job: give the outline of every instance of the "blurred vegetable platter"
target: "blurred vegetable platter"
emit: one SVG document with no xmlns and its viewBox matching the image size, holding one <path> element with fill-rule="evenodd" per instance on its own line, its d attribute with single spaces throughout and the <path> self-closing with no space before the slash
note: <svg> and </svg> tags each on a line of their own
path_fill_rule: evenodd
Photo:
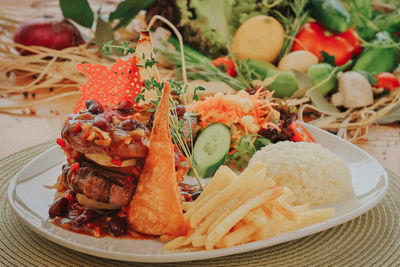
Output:
<svg viewBox="0 0 400 267">
<path fill-rule="evenodd" d="M 274 92 L 274 97 L 286 99 L 290 106 L 297 107 L 299 118 L 317 126 L 331 131 L 350 140 L 354 140 L 365 137 L 368 126 L 374 123 L 391 123 L 400 120 L 398 109 L 399 104 L 400 22 L 400 7 L 397 1 L 386 1 L 354 0 L 348 1 L 324 0 L 262 1 L 255 0 L 241 1 L 223 1 L 178 0 L 174 1 L 158 1 L 147 10 L 149 15 L 160 14 L 174 22 L 182 33 L 186 44 L 185 55 L 189 80 L 206 81 L 211 83 L 199 83 L 206 87 L 217 82 L 222 82 L 234 90 L 254 90 L 263 87 Z M 172 62 L 179 76 L 181 66 L 179 48 L 175 38 L 164 38 L 167 45 L 159 50 L 167 62 Z M 202 94 L 213 94 L 219 90 L 213 87 Z"/>
<path fill-rule="evenodd" d="M 0 17 L 2 36 L 0 40 L 0 73 L 10 80 L 14 76 L 31 78 L 27 84 L 15 86 L 1 85 L 0 93 L 11 95 L 39 91 L 45 88 L 54 88 L 53 92 L 35 101 L 43 101 L 73 93 L 84 78 L 74 67 L 81 62 L 111 64 L 117 56 L 126 55 L 133 46 L 128 42 L 136 39 L 138 31 L 145 28 L 153 15 L 160 15 L 171 21 L 183 35 L 185 45 L 184 52 L 189 84 L 201 85 L 207 89 L 200 95 L 212 95 L 218 92 L 240 91 L 255 92 L 262 87 L 272 91 L 274 97 L 285 99 L 291 109 L 297 108 L 299 119 L 336 133 L 340 136 L 352 140 L 365 137 L 368 126 L 374 123 L 392 123 L 400 120 L 399 64 L 400 60 L 400 5 L 398 1 L 352 0 L 347 1 L 333 0 L 245 0 L 214 1 L 208 0 L 153 0 L 149 1 L 129 0 L 122 1 L 111 11 L 93 10 L 86 0 L 59 0 L 65 23 L 74 25 L 88 34 L 82 34 L 85 44 L 77 37 L 66 47 L 55 47 L 50 40 L 45 43 L 33 43 L 34 38 L 20 40 L 15 37 L 20 22 L 5 16 Z M 178 40 L 160 23 L 155 23 L 153 37 L 157 53 L 167 77 L 174 75 L 179 79 L 182 68 L 181 54 Z M 22 106 L 14 105 L 7 107 L 0 107 L 0 111 L 9 111 Z M 102 50 L 105 42 L 109 50 L 113 55 L 105 55 Z"/>
</svg>

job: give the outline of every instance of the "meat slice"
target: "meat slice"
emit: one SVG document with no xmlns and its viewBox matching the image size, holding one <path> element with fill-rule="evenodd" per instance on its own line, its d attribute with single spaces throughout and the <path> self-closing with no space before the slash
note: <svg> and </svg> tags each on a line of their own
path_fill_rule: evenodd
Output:
<svg viewBox="0 0 400 267">
<path fill-rule="evenodd" d="M 66 166 L 62 173 L 62 182 L 64 186 L 77 193 L 83 194 L 88 198 L 93 200 L 117 205 L 123 207 L 128 205 L 136 188 L 137 183 L 137 179 L 127 179 L 127 176 L 119 173 L 109 171 L 94 165 L 87 162 L 80 162 L 80 168 L 74 171 L 71 170 L 70 166 Z"/>
</svg>

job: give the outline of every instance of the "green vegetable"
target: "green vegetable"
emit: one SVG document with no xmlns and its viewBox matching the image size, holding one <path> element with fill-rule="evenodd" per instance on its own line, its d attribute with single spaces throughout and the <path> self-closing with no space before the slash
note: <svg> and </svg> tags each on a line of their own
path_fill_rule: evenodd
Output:
<svg viewBox="0 0 400 267">
<path fill-rule="evenodd" d="M 72 20 L 85 27 L 90 28 L 91 28 L 94 20 L 94 16 L 93 12 L 88 3 L 87 0 L 60 0 L 59 3 L 64 17 Z"/>
<path fill-rule="evenodd" d="M 234 140 L 232 144 L 233 148 L 236 152 L 228 156 L 226 163 L 229 165 L 233 164 L 237 170 L 241 170 L 247 166 L 252 156 L 256 153 L 257 150 L 251 139 L 256 137 L 254 135 L 250 135 L 247 137 L 241 136 L 240 140 Z"/>
<path fill-rule="evenodd" d="M 376 122 L 379 124 L 387 124 L 394 123 L 400 121 L 400 103 L 396 103 L 390 109 L 383 117 L 379 118 Z M 384 107 L 387 109 L 388 105 L 387 107 Z"/>
<path fill-rule="evenodd" d="M 286 37 L 284 43 L 279 55 L 279 59 L 283 58 L 287 54 L 292 50 L 293 43 L 302 26 L 307 21 L 310 12 L 308 8 L 308 4 L 309 0 L 280 1 L 279 0 L 275 2 L 280 2 L 277 9 L 274 9 L 272 15 L 278 19 L 281 22 L 285 29 Z M 239 2 L 245 2 L 244 0 Z"/>
<path fill-rule="evenodd" d="M 112 28 L 110 24 L 106 22 L 101 18 L 100 14 L 98 14 L 97 22 L 96 25 L 95 38 L 96 44 L 101 55 L 105 55 L 104 51 L 103 50 L 103 44 L 107 42 L 110 43 L 110 39 L 112 44 L 114 37 L 114 33 Z M 121 54 L 120 52 L 119 55 Z"/>
<path fill-rule="evenodd" d="M 321 92 L 324 96 L 329 93 L 332 89 L 336 88 L 337 82 L 337 74 L 330 75 L 334 71 L 334 67 L 331 65 L 327 63 L 321 63 L 312 66 L 308 69 L 307 74 L 311 79 L 319 92 Z M 331 77 L 329 79 L 327 78 L 331 75 Z"/>
<path fill-rule="evenodd" d="M 268 77 L 268 71 L 272 69 L 276 70 L 276 67 L 272 64 L 262 60 L 250 59 L 245 61 L 245 64 L 247 64 L 249 68 L 252 72 L 253 74 L 251 78 L 252 80 L 257 79 L 262 80 Z"/>
<path fill-rule="evenodd" d="M 208 126 L 201 132 L 196 141 L 194 146 L 193 153 L 193 157 L 195 164 L 197 170 L 200 177 L 207 178 L 212 176 L 215 172 L 224 162 L 227 157 L 229 149 L 231 142 L 231 136 L 230 129 L 223 124 L 219 123 L 215 123 Z"/>
<path fill-rule="evenodd" d="M 309 90 L 306 94 L 311 100 L 313 105 L 323 112 L 332 113 L 340 113 L 340 112 L 333 104 L 328 102 L 327 100 L 319 90 L 315 89 L 311 90 Z"/>
<path fill-rule="evenodd" d="M 352 20 L 356 30 L 359 34 L 364 40 L 368 40 L 373 39 L 377 32 L 385 31 L 392 32 L 396 32 L 400 30 L 400 14 L 397 9 L 391 13 L 387 14 L 382 14 L 380 11 L 372 9 L 372 0 L 350 0 L 352 1 L 347 1 L 351 15 Z"/>
<path fill-rule="evenodd" d="M 179 24 L 182 28 L 182 35 L 185 39 L 185 42 L 194 48 L 209 56 L 216 57 L 227 53 L 228 41 L 232 36 L 232 32 L 229 23 L 232 15 L 233 1 L 196 0 L 189 1 L 185 0 L 176 0 L 176 4 L 180 11 L 180 20 Z"/>
<path fill-rule="evenodd" d="M 156 0 L 148 0 L 144 1 L 140 0 L 126 0 L 119 3 L 116 10 L 109 14 L 109 21 L 112 21 L 118 18 L 119 22 L 114 28 L 114 29 L 118 29 L 122 26 L 127 26 L 129 23 L 140 11 L 145 9 L 152 5 L 155 1 Z M 74 8 L 77 10 L 80 8 Z"/>
<path fill-rule="evenodd" d="M 310 0 L 311 8 L 311 16 L 317 20 L 325 29 L 329 30 L 334 33 L 343 33 L 348 30 L 351 25 L 351 18 L 349 12 L 347 11 L 339 0 Z"/>
<path fill-rule="evenodd" d="M 246 61 L 247 64 L 252 72 L 251 79 L 256 79 L 263 80 L 266 78 L 276 75 L 275 80 L 269 85 L 267 87 L 268 90 L 275 91 L 274 94 L 275 97 L 280 97 L 280 98 L 292 96 L 294 92 L 298 90 L 298 86 L 296 78 L 293 72 L 289 71 L 284 71 L 278 70 L 275 66 L 270 63 L 260 60 L 251 59 Z"/>
<path fill-rule="evenodd" d="M 312 66 L 308 69 L 307 74 L 311 79 L 315 86 L 317 86 L 317 90 L 321 92 L 324 97 L 326 95 L 337 86 L 337 74 L 341 71 L 345 69 L 352 64 L 351 60 L 345 64 L 340 67 L 334 67 L 327 63 L 320 63 Z"/>
<path fill-rule="evenodd" d="M 276 76 L 275 80 L 269 85 L 267 86 L 267 90 L 274 91 L 274 96 L 277 97 L 281 98 L 288 97 L 292 96 L 298 89 L 298 86 L 297 81 L 293 72 L 289 71 L 283 71 L 270 69 L 269 71 L 268 69 L 268 77 Z"/>
<path fill-rule="evenodd" d="M 379 32 L 376 37 L 372 42 L 372 46 L 364 49 L 364 50 L 354 65 L 353 70 L 361 71 L 365 71 L 370 73 L 374 75 L 379 73 L 386 72 L 391 72 L 398 66 L 399 62 L 399 48 L 395 47 L 395 44 L 393 40 L 387 32 Z"/>
<path fill-rule="evenodd" d="M 261 148 L 270 144 L 272 144 L 272 142 L 268 139 L 261 136 L 259 136 L 254 143 L 255 148 L 258 150 L 262 149 Z"/>
<path fill-rule="evenodd" d="M 189 79 L 195 80 L 216 81 L 220 81 L 224 82 L 232 88 L 236 90 L 242 90 L 247 88 L 251 85 L 245 83 L 241 80 L 232 77 L 217 67 L 212 64 L 212 60 L 208 57 L 202 54 L 194 49 L 184 45 L 184 51 L 186 66 L 189 71 L 188 71 L 187 75 Z M 181 63 L 181 59 L 179 43 L 176 38 L 171 37 L 168 41 L 175 46 L 177 50 L 175 51 L 169 48 L 165 44 L 165 49 L 157 50 L 156 51 L 166 58 L 167 58 L 170 63 L 174 64 L 177 68 L 177 75 L 179 76 L 182 67 Z"/>
</svg>

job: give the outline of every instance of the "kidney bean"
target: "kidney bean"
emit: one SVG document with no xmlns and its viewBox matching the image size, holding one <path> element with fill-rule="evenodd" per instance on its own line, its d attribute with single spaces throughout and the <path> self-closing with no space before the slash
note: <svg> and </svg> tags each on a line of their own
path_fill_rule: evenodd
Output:
<svg viewBox="0 0 400 267">
<path fill-rule="evenodd" d="M 77 217 L 74 219 L 74 223 L 79 224 L 83 224 L 88 222 L 95 218 L 97 214 L 94 210 L 90 209 L 87 209 Z"/>
<path fill-rule="evenodd" d="M 129 114 L 133 112 L 133 107 L 131 102 L 124 100 L 120 102 L 117 108 L 117 110 L 121 113 L 125 114 Z"/>
<path fill-rule="evenodd" d="M 140 128 L 144 129 L 144 125 L 142 123 L 135 119 L 127 119 L 121 123 L 122 128 L 126 131 L 130 131 L 134 130 L 138 128 Z"/>
<path fill-rule="evenodd" d="M 68 201 L 67 198 L 63 197 L 56 199 L 55 201 L 51 206 L 49 210 L 49 217 L 52 218 L 59 216 L 61 216 L 66 213 L 68 205 Z"/>
<path fill-rule="evenodd" d="M 93 121 L 93 126 L 95 126 L 104 131 L 108 131 L 110 130 L 110 126 L 103 114 L 100 114 L 96 116 Z"/>
<path fill-rule="evenodd" d="M 126 234 L 127 232 L 127 224 L 125 218 L 114 216 L 109 223 L 109 233 L 115 236 L 122 236 Z"/>
<path fill-rule="evenodd" d="M 103 113 L 104 110 L 101 104 L 95 100 L 91 99 L 90 99 L 85 102 L 85 104 L 88 112 L 89 112 L 93 114 L 98 114 Z"/>
<path fill-rule="evenodd" d="M 181 105 L 178 105 L 176 108 L 177 116 L 181 117 L 185 115 L 183 114 L 185 114 L 186 110 L 185 106 Z"/>
<path fill-rule="evenodd" d="M 193 193 L 191 197 L 192 199 L 192 201 L 194 201 L 199 197 L 202 192 L 203 191 L 197 191 Z"/>
</svg>

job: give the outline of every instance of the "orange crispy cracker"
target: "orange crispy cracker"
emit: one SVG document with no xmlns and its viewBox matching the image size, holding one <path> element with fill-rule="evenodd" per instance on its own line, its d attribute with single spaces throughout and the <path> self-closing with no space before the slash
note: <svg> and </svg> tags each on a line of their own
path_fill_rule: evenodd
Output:
<svg viewBox="0 0 400 267">
<path fill-rule="evenodd" d="M 140 176 L 138 186 L 129 207 L 127 216 L 130 227 L 138 232 L 153 235 L 168 235 L 172 236 L 185 235 L 187 230 L 182 211 L 180 196 L 176 179 L 176 174 L 174 160 L 174 155 L 172 142 L 169 130 L 168 116 L 169 108 L 169 84 L 165 83 L 162 97 L 155 115 L 148 153 L 143 171 Z"/>
</svg>

